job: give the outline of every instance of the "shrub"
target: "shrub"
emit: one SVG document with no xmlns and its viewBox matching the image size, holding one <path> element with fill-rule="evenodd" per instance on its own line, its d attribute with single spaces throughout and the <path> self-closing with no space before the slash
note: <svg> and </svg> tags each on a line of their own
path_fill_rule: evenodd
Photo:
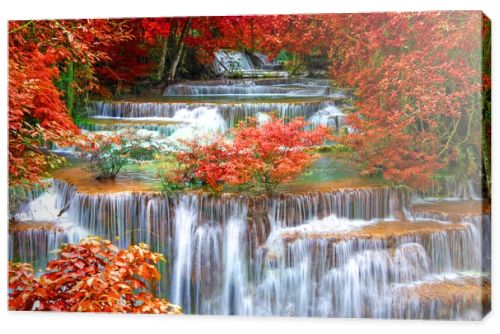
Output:
<svg viewBox="0 0 500 334">
<path fill-rule="evenodd" d="M 202 186 L 202 182 L 198 179 L 194 178 L 188 170 L 186 165 L 182 165 L 173 154 L 165 154 L 163 155 L 157 155 L 156 160 L 158 164 L 158 171 L 162 185 L 162 193 L 165 195 L 169 195 L 174 194 L 185 189 Z"/>
<path fill-rule="evenodd" d="M 126 133 L 127 140 L 122 139 L 122 148 L 123 152 L 127 154 L 130 159 L 138 161 L 152 161 L 159 152 L 159 145 L 152 136 L 139 136 L 133 133 Z"/>
<path fill-rule="evenodd" d="M 310 148 L 323 143 L 326 140 L 331 139 L 331 132 L 327 127 L 319 126 L 312 130 L 305 130 L 307 123 L 301 118 L 296 118 L 287 123 L 273 116 L 269 121 L 258 127 L 255 120 L 240 124 L 234 131 L 232 169 L 228 176 L 228 182 L 236 184 L 245 184 L 255 191 L 273 192 L 279 184 L 291 181 L 303 172 L 314 160 L 315 155 L 309 152 Z"/>
<path fill-rule="evenodd" d="M 88 138 L 87 143 L 81 148 L 84 154 L 87 154 L 89 159 L 91 172 L 95 175 L 96 179 L 100 180 L 109 179 L 114 179 L 124 165 L 125 166 L 129 161 L 129 154 L 124 147 L 125 139 L 120 136 L 114 136 L 94 135 Z"/>
<path fill-rule="evenodd" d="M 304 130 L 307 124 L 302 118 L 297 118 L 287 123 L 273 116 L 268 122 L 259 126 L 255 119 L 240 124 L 233 132 L 232 141 L 228 141 L 222 136 L 215 137 L 210 144 L 200 144 L 199 140 L 183 141 L 185 149 L 174 153 L 175 158 L 180 165 L 172 170 L 175 176 L 172 181 L 178 184 L 199 182 L 207 186 L 214 191 L 219 191 L 224 183 L 239 185 L 253 192 L 274 192 L 279 184 L 292 180 L 305 170 L 314 159 L 315 155 L 310 152 L 310 148 L 320 144 L 331 137 L 329 128 L 321 126 L 313 130 Z"/>
<path fill-rule="evenodd" d="M 186 184 L 198 184 L 207 185 L 212 191 L 219 192 L 223 184 L 229 176 L 235 173 L 233 163 L 235 158 L 232 146 L 225 140 L 223 136 L 218 136 L 213 138 L 212 142 L 203 145 L 199 140 L 183 141 L 185 148 L 174 155 L 182 168 L 176 170 L 177 176 L 180 182 Z"/>
<path fill-rule="evenodd" d="M 9 263 L 9 310 L 34 311 L 108 312 L 131 313 L 155 313 L 178 314 L 182 312 L 180 307 L 170 304 L 167 300 L 154 297 L 147 286 L 160 279 L 160 275 L 156 267 L 158 261 L 165 260 L 162 254 L 151 252 L 147 245 L 143 244 L 131 246 L 126 250 L 119 250 L 109 241 L 94 237 L 84 239 L 78 244 L 66 244 L 62 246 L 58 259 L 50 262 L 47 267 L 47 271 L 38 278 L 34 276 L 31 264 L 23 263 Z"/>
</svg>

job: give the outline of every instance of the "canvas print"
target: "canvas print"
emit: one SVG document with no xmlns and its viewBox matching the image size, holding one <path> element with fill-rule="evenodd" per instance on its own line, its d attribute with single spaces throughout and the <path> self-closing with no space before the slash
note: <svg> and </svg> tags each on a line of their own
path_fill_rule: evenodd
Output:
<svg viewBox="0 0 500 334">
<path fill-rule="evenodd" d="M 459 320 L 481 320 L 490 308 L 491 282 L 490 201 L 491 196 L 490 101 L 490 22 L 480 11 L 436 11 L 429 12 L 47 20 L 10 21 L 8 26 L 9 166 L 9 272 L 8 303 L 10 311 L 97 312 L 305 317 Z"/>
</svg>

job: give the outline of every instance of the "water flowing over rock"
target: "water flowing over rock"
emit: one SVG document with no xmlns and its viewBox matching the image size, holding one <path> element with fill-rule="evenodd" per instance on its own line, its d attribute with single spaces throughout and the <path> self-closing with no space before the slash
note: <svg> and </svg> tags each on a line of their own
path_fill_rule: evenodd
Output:
<svg viewBox="0 0 500 334">
<path fill-rule="evenodd" d="M 180 125 L 172 124 L 160 125 L 157 121 L 188 121 L 190 112 L 195 113 L 200 110 L 216 110 L 226 122 L 226 127 L 232 128 L 240 122 L 251 117 L 256 118 L 273 114 L 286 121 L 298 117 L 302 117 L 315 125 L 325 125 L 338 129 L 344 125 L 343 117 L 339 111 L 334 115 L 328 112 L 338 109 L 329 101 L 281 102 L 273 103 L 195 103 L 133 102 L 105 102 L 101 101 L 91 103 L 90 114 L 97 119 L 114 120 L 115 124 L 83 124 L 84 129 L 95 131 L 118 130 L 125 127 L 131 127 L 130 123 L 120 123 L 120 121 L 134 120 L 138 122 L 143 121 L 139 128 L 157 131 L 169 136 Z M 187 118 L 179 118 L 179 113 L 183 113 Z"/>
<path fill-rule="evenodd" d="M 233 51 L 217 51 L 215 54 L 214 68 L 220 72 L 229 71 L 250 71 L 256 69 L 250 58 L 249 55 L 243 52 Z"/>
<path fill-rule="evenodd" d="M 336 128 L 340 128 L 343 124 L 344 113 L 341 112 L 339 108 L 334 105 L 330 105 L 314 113 L 308 120 L 310 122 L 314 125 L 321 125 Z"/>
<path fill-rule="evenodd" d="M 51 251 L 66 242 L 75 242 L 88 235 L 96 235 L 110 240 L 122 249 L 142 241 L 167 257 L 167 263 L 159 263 L 162 279 L 155 287 L 156 293 L 183 307 L 185 313 L 233 315 L 402 318 L 409 319 L 449 319 L 478 320 L 489 310 L 489 277 L 491 270 L 491 215 L 481 199 L 480 182 L 473 180 L 464 183 L 447 179 L 434 182 L 428 192 L 412 192 L 402 187 L 379 186 L 352 177 L 351 165 L 333 164 L 326 157 L 317 169 L 332 174 L 332 179 L 321 179 L 323 188 L 307 178 L 273 195 L 255 195 L 232 193 L 211 194 L 191 192 L 165 197 L 138 179 L 116 178 L 115 185 L 100 183 L 76 168 L 53 173 L 72 184 L 54 178 L 47 190 L 24 194 L 28 202 L 20 205 L 9 228 L 9 259 L 32 262 L 40 270 L 56 255 Z M 261 126 L 274 114 L 285 121 L 302 116 L 314 127 L 324 125 L 336 130 L 350 129 L 343 121 L 349 102 L 345 94 L 332 88 L 330 80 L 275 78 L 268 79 L 218 80 L 180 83 L 167 87 L 164 97 L 156 100 L 98 101 L 89 103 L 89 118 L 80 125 L 89 131 L 118 131 L 131 128 L 175 149 L 178 139 L 208 137 L 213 134 L 222 133 L 253 116 Z M 243 53 L 234 54 L 243 70 L 252 68 L 256 60 Z M 229 60 L 220 58 L 219 63 L 227 67 Z M 81 177 L 67 177 L 76 171 Z"/>
<path fill-rule="evenodd" d="M 28 222 L 23 224 L 17 223 L 10 227 L 9 232 L 9 261 L 25 262 L 32 263 L 35 270 L 42 270 L 46 268 L 48 261 L 53 260 L 57 257 L 56 251 L 63 243 L 77 243 L 83 238 L 89 236 L 86 230 L 72 224 L 63 224 L 65 223 L 54 224 L 50 222 Z"/>
<path fill-rule="evenodd" d="M 104 122 L 78 122 L 78 126 L 84 130 L 94 132 L 110 132 L 108 131 L 118 132 L 133 129 L 137 131 L 142 130 L 157 133 L 162 136 L 169 136 L 178 129 L 178 124 L 162 124 L 153 119 L 143 118 L 145 119 L 120 118 L 100 117 L 96 118 L 93 118 Z M 136 123 L 132 121 L 137 120 Z"/>
<path fill-rule="evenodd" d="M 451 179 L 446 179 L 433 182 L 431 187 L 428 191 L 418 194 L 420 197 L 434 199 L 457 200 L 462 199 L 481 200 L 481 195 L 482 183 L 478 180 L 458 181 Z"/>
<path fill-rule="evenodd" d="M 80 226 L 76 225 L 64 210 L 66 204 L 76 193 L 75 189 L 62 182 L 54 181 L 52 185 L 47 191 L 39 192 L 26 205 L 22 206 L 20 210 L 14 217 L 16 223 L 9 225 L 9 261 L 16 261 L 33 263 L 35 270 L 41 269 L 45 269 L 47 262 L 55 258 L 56 254 L 53 251 L 57 249 L 64 243 L 77 243 L 81 239 L 88 236 L 88 232 Z"/>
<path fill-rule="evenodd" d="M 486 282 L 479 273 L 488 269 L 481 260 L 489 257 L 489 248 L 485 246 L 484 233 L 490 226 L 483 215 L 461 215 L 458 220 L 427 213 L 424 208 L 401 221 L 402 212 L 410 212 L 412 195 L 405 190 L 396 188 L 341 189 L 329 192 L 267 196 L 189 194 L 167 197 L 154 193 L 87 194 L 78 192 L 76 187 L 54 179 L 50 192 L 56 196 L 52 202 L 43 201 L 57 212 L 65 208 L 64 215 L 83 231 L 109 239 L 120 247 L 127 247 L 130 243 L 146 242 L 155 250 L 166 255 L 169 263 L 161 264 L 162 281 L 157 286 L 158 293 L 181 305 L 186 313 L 207 314 L 280 315 L 346 317 L 419 318 L 480 319 L 485 307 L 475 293 L 466 293 L 465 299 L 455 300 L 450 291 L 461 284 L 469 291 L 479 291 Z M 11 234 L 11 254 L 31 254 L 38 249 L 47 249 L 72 240 L 69 236 L 59 237 L 59 228 L 50 228 Z M 433 291 L 441 287 L 447 288 L 439 293 Z M 39 204 L 35 198 L 31 208 Z"/>
<path fill-rule="evenodd" d="M 172 85 L 167 88 L 164 93 L 165 96 L 231 96 L 240 95 L 263 96 L 294 96 L 298 97 L 319 96 L 329 96 L 331 91 L 330 83 L 320 80 L 318 81 L 305 79 L 301 80 L 289 80 L 280 82 L 275 80 L 270 81 L 264 79 L 260 80 L 240 80 L 204 82 L 186 83 L 181 83 Z"/>
<path fill-rule="evenodd" d="M 278 77 L 287 77 L 288 73 L 285 71 L 281 71 L 281 66 L 275 61 L 270 61 L 266 55 L 259 53 L 250 53 L 235 51 L 227 51 L 219 50 L 214 53 L 215 58 L 213 64 L 214 72 L 218 75 L 227 75 L 238 74 L 239 76 L 250 77 L 267 77 L 271 76 Z"/>
</svg>

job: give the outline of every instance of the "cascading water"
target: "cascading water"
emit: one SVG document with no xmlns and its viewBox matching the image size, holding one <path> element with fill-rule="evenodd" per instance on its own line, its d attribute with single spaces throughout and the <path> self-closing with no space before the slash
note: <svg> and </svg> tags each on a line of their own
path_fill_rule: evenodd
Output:
<svg viewBox="0 0 500 334">
<path fill-rule="evenodd" d="M 158 293 L 183 306 L 185 312 L 200 314 L 284 315 L 343 317 L 410 317 L 421 316 L 437 318 L 449 305 L 440 301 L 440 296 L 420 302 L 420 291 L 434 286 L 459 284 L 459 280 L 477 280 L 474 274 L 482 271 L 481 231 L 483 219 L 465 218 L 461 221 L 448 222 L 417 215 L 414 221 L 398 221 L 390 217 L 410 206 L 409 195 L 403 190 L 390 188 L 354 189 L 323 193 L 250 198 L 237 195 L 186 195 L 168 198 L 150 193 L 83 194 L 57 180 L 53 187 L 59 200 L 51 202 L 57 211 L 62 206 L 70 207 L 65 214 L 85 231 L 108 238 L 120 247 L 139 242 L 148 242 L 153 249 L 166 255 L 169 262 L 162 266 L 162 280 L 158 286 Z M 459 306 L 448 316 L 460 319 L 481 318 L 482 304 L 472 303 L 470 307 Z"/>
<path fill-rule="evenodd" d="M 299 97 L 308 96 L 327 96 L 330 88 L 326 86 L 298 86 L 294 85 L 284 86 L 257 85 L 250 81 L 239 84 L 231 85 L 209 86 L 182 84 L 177 84 L 167 88 L 164 95 L 169 96 L 189 96 L 193 95 L 220 96 L 250 95 L 259 96 L 295 96 Z"/>
<path fill-rule="evenodd" d="M 174 303 L 185 305 L 186 309 L 190 309 L 191 295 L 191 290 L 190 286 L 192 265 L 192 249 L 193 237 L 196 220 L 196 211 L 197 201 L 196 197 L 185 196 L 181 199 L 176 209 L 174 224 L 175 231 L 173 240 L 174 254 L 173 263 L 171 297 Z"/>
<path fill-rule="evenodd" d="M 9 261 L 33 262 L 35 270 L 41 269 L 45 269 L 47 262 L 55 258 L 54 250 L 58 249 L 63 243 L 77 243 L 82 238 L 88 236 L 88 232 L 80 226 L 76 225 L 66 212 L 62 211 L 66 202 L 66 192 L 60 192 L 57 186 L 51 186 L 46 191 L 38 193 L 38 196 L 33 196 L 29 202 L 14 216 L 15 224 L 11 224 L 9 234 Z"/>
<path fill-rule="evenodd" d="M 89 234 L 108 239 L 121 248 L 141 242 L 149 244 L 154 251 L 164 254 L 169 262 L 160 264 L 162 279 L 156 286 L 157 293 L 182 306 L 186 313 L 340 317 L 480 319 L 487 307 L 482 305 L 481 292 L 491 269 L 490 215 L 484 212 L 450 213 L 448 206 L 436 209 L 436 203 L 455 203 L 460 207 L 465 199 L 477 203 L 480 193 L 476 183 L 436 182 L 430 192 L 415 194 L 398 187 L 345 188 L 320 192 L 251 196 L 225 193 L 216 195 L 192 193 L 168 197 L 152 192 L 86 193 L 60 180 L 52 180 L 49 190 L 28 194 L 29 200 L 14 217 L 17 222 L 11 225 L 9 237 L 10 259 L 35 262 L 36 268 L 43 268 L 53 255 L 50 251 L 65 242 L 75 242 Z M 89 107 L 90 122 L 87 129 L 94 131 L 113 131 L 132 126 L 146 134 L 155 131 L 162 140 L 199 137 L 223 131 L 252 116 L 264 125 L 272 113 L 287 121 L 295 117 L 303 117 L 314 125 L 325 125 L 338 129 L 344 126 L 343 98 L 333 91 L 328 80 L 289 79 L 274 78 L 258 80 L 220 80 L 197 83 L 189 82 L 168 87 L 161 102 L 141 101 L 92 102 Z M 456 290 L 465 291 L 457 297 Z"/>
<path fill-rule="evenodd" d="M 322 125 L 337 129 L 341 128 L 344 124 L 344 114 L 336 105 L 330 105 L 318 111 L 307 120 L 314 126 Z"/>
<path fill-rule="evenodd" d="M 222 73 L 226 71 L 251 71 L 255 69 L 255 67 L 247 54 L 243 52 L 231 51 L 218 51 L 214 53 L 215 57 L 214 63 L 214 67 L 217 73 Z"/>
<path fill-rule="evenodd" d="M 273 112 L 279 117 L 285 119 L 290 119 L 296 117 L 302 117 L 307 119 L 311 117 L 320 110 L 327 108 L 332 105 L 332 102 L 319 101 L 306 101 L 302 102 L 292 102 L 262 103 L 258 102 L 246 103 L 239 102 L 235 103 L 161 103 L 139 102 L 95 102 L 91 103 L 89 113 L 94 117 L 121 120 L 134 119 L 138 120 L 142 119 L 146 121 L 150 118 L 165 119 L 173 119 L 176 113 L 180 110 L 191 110 L 199 108 L 217 109 L 220 114 L 226 121 L 229 127 L 234 127 L 238 121 L 251 117 L 255 117 L 259 113 L 269 114 Z"/>
<path fill-rule="evenodd" d="M 433 182 L 431 188 L 426 192 L 418 194 L 421 197 L 431 199 L 457 200 L 466 199 L 477 200 L 477 201 L 481 200 L 481 196 L 482 183 L 478 180 L 468 180 L 465 182 L 461 182 L 451 179 L 442 180 Z"/>
<path fill-rule="evenodd" d="M 244 76 L 254 76 L 252 77 L 260 76 L 260 74 L 268 76 L 270 75 L 287 77 L 288 73 L 283 71 L 280 72 L 281 66 L 275 61 L 271 62 L 266 55 L 259 53 L 248 53 L 236 51 L 225 51 L 219 50 L 214 53 L 214 57 L 213 68 L 215 73 L 219 75 L 227 75 L 233 73 L 237 73 Z"/>
<path fill-rule="evenodd" d="M 185 109 L 181 109 L 176 112 L 173 117 L 173 120 L 188 124 L 185 126 L 180 125 L 179 129 L 172 133 L 172 137 L 176 139 L 179 138 L 192 138 L 215 133 L 223 133 L 226 129 L 226 123 L 223 117 L 218 112 L 217 108 L 211 108 L 199 107 L 192 110 Z"/>
</svg>

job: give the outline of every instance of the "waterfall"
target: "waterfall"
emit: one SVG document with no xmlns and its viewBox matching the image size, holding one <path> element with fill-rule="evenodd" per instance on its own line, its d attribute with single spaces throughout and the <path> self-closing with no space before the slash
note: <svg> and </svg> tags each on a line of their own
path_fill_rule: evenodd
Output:
<svg viewBox="0 0 500 334">
<path fill-rule="evenodd" d="M 253 76 L 258 76 L 259 72 L 260 71 L 264 70 L 271 71 L 267 73 L 279 76 L 287 76 L 287 72 L 276 72 L 282 68 L 275 60 L 272 63 L 267 56 L 263 54 L 254 52 L 255 53 L 248 53 L 236 51 L 230 51 L 226 50 L 224 51 L 221 50 L 214 52 L 215 59 L 213 63 L 213 67 L 216 74 L 220 75 L 233 73 L 237 72 L 242 74 L 247 73 Z"/>
<path fill-rule="evenodd" d="M 243 84 L 213 86 L 181 84 L 178 84 L 170 86 L 166 89 L 164 95 L 169 96 L 185 96 L 202 95 L 209 96 L 214 95 L 227 96 L 242 95 L 265 96 L 271 96 L 275 95 L 282 96 L 295 96 L 299 97 L 310 96 L 324 96 L 328 95 L 329 87 L 322 87 L 306 86 L 302 87 L 270 86 L 266 85 L 262 86 L 256 85 L 252 82 L 242 83 Z"/>
<path fill-rule="evenodd" d="M 471 179 L 466 181 L 459 181 L 449 178 L 442 180 L 435 180 L 429 190 L 418 194 L 417 195 L 421 198 L 429 200 L 460 200 L 464 199 L 481 200 L 482 183 L 478 180 Z"/>
<path fill-rule="evenodd" d="M 43 192 L 39 191 L 31 193 L 30 200 L 26 205 L 21 207 L 19 212 L 14 215 L 14 223 L 9 225 L 9 261 L 29 262 L 33 264 L 35 270 L 44 269 L 49 261 L 55 259 L 56 255 L 54 251 L 58 249 L 64 243 L 77 243 L 83 238 L 88 236 L 88 231 L 74 223 L 70 216 L 65 212 L 61 211 L 65 206 L 67 198 L 67 191 L 71 188 L 59 182 L 51 182 L 51 186 Z M 71 190 L 70 198 L 75 194 Z"/>
<path fill-rule="evenodd" d="M 153 122 L 158 120 L 165 121 L 180 122 L 193 120 L 189 113 L 195 111 L 192 115 L 200 114 L 202 110 L 215 110 L 225 122 L 225 128 L 232 128 L 240 122 L 251 117 L 260 118 L 265 117 L 273 113 L 279 118 L 288 121 L 296 117 L 302 117 L 316 125 L 323 124 L 334 128 L 343 126 L 342 116 L 336 116 L 332 119 L 324 115 L 326 110 L 333 110 L 337 108 L 332 102 L 324 101 L 315 101 L 268 103 L 261 103 L 257 102 L 247 103 L 177 103 L 126 102 L 108 102 L 101 101 L 90 103 L 89 112 L 92 118 L 103 119 L 114 121 L 114 123 L 108 122 L 104 124 L 89 124 L 84 122 L 79 125 L 85 129 L 92 131 L 100 131 L 119 130 L 126 127 L 136 127 L 159 132 L 165 135 L 170 135 L 180 126 L 176 124 L 168 124 L 162 125 Z M 127 120 L 144 121 L 140 124 L 120 123 Z M 214 117 L 214 111 L 209 111 L 205 117 L 220 121 Z M 318 116 L 319 111 L 324 116 Z"/>
<path fill-rule="evenodd" d="M 344 115 L 337 106 L 333 105 L 328 105 L 328 106 L 318 111 L 311 116 L 308 120 L 313 126 L 321 125 L 337 129 L 337 130 L 341 128 L 344 124 Z"/>
<path fill-rule="evenodd" d="M 151 132 L 155 132 L 163 136 L 170 136 L 178 128 L 178 124 L 160 124 L 156 123 L 151 119 L 135 118 L 139 121 L 137 123 L 123 122 L 123 120 L 131 120 L 131 118 L 123 118 L 99 117 L 100 119 L 104 119 L 109 122 L 103 123 L 99 123 L 77 122 L 77 125 L 84 130 L 93 132 L 114 131 L 118 132 L 119 131 L 128 129 L 132 128 L 138 130 L 142 129 Z"/>
<path fill-rule="evenodd" d="M 180 109 L 174 113 L 173 120 L 181 122 L 186 122 L 191 129 L 188 130 L 193 132 L 193 136 L 200 133 L 223 133 L 226 129 L 226 123 L 223 117 L 219 113 L 216 108 L 199 107 L 192 110 L 186 109 Z M 173 136 L 176 137 L 176 132 L 174 132 Z M 180 129 L 184 128 L 182 125 Z"/>
<path fill-rule="evenodd" d="M 271 118 L 268 114 L 260 112 L 258 114 L 257 112 L 256 118 L 258 125 L 261 126 L 270 121 L 271 119 Z"/>
<path fill-rule="evenodd" d="M 53 260 L 57 257 L 56 251 L 63 243 L 77 243 L 89 234 L 84 230 L 75 226 L 62 226 L 52 225 L 47 223 L 41 224 L 32 223 L 28 225 L 15 224 L 18 226 L 11 227 L 9 231 L 9 245 L 10 249 L 9 256 L 9 261 L 26 262 L 32 263 L 35 271 L 42 270 L 46 268 L 48 261 Z"/>
<path fill-rule="evenodd" d="M 196 221 L 196 215 L 197 199 L 194 197 L 184 196 L 178 205 L 175 213 L 174 226 L 175 230 L 173 248 L 174 246 L 174 252 L 172 278 L 172 301 L 177 304 L 182 305 L 190 311 L 191 295 L 191 289 L 190 285 L 192 265 L 192 253 L 193 233 Z"/>
<path fill-rule="evenodd" d="M 401 220 L 401 211 L 411 212 L 411 194 L 398 188 L 341 189 L 333 192 L 251 197 L 233 194 L 210 195 L 206 194 L 190 194 L 168 197 L 153 193 L 85 194 L 61 181 L 54 180 L 48 192 L 53 197 L 27 205 L 19 217 L 40 218 L 28 212 L 40 210 L 55 213 L 66 207 L 63 218 L 87 233 L 105 237 L 123 249 L 132 243 L 145 242 L 151 245 L 152 250 L 166 255 L 168 262 L 160 266 L 162 279 L 157 286 L 157 293 L 181 305 L 188 314 L 228 314 L 294 316 L 403 318 L 439 318 L 443 314 L 452 319 L 479 319 L 483 313 L 482 304 L 477 301 L 477 293 L 466 294 L 467 300 L 454 300 L 450 309 L 448 291 L 465 284 L 466 291 L 476 291 L 483 281 L 479 273 L 488 269 L 483 260 L 490 258 L 484 227 L 489 225 L 482 215 L 455 217 L 430 213 L 422 208 L 406 220 Z M 26 254 L 47 253 L 44 264 L 52 257 L 46 250 L 63 242 L 73 242 L 70 235 L 62 230 L 63 224 L 56 229 L 38 227 L 22 235 L 11 228 L 10 239 L 11 254 L 29 261 L 38 261 L 40 256 L 29 258 Z"/>
<path fill-rule="evenodd" d="M 247 293 L 246 288 L 248 280 L 246 269 L 246 261 L 244 251 L 245 246 L 244 241 L 246 226 L 246 211 L 243 211 L 241 217 L 234 217 L 229 220 L 225 230 L 224 243 L 225 244 L 223 257 L 224 263 L 223 284 L 222 299 L 223 297 L 221 314 L 247 314 L 246 305 L 245 301 L 247 297 Z"/>
<path fill-rule="evenodd" d="M 375 218 L 391 217 L 395 212 L 400 211 L 408 205 L 410 195 L 405 191 L 401 189 L 382 187 L 378 188 L 358 189 L 342 189 L 332 192 L 323 192 L 293 195 L 282 195 L 270 201 L 269 218 L 275 225 L 286 226 L 302 224 L 305 221 L 314 218 L 320 218 L 334 214 L 339 217 L 343 217 L 351 219 L 362 219 L 369 220 Z"/>
<path fill-rule="evenodd" d="M 261 80 L 229 80 L 217 82 L 202 82 L 180 83 L 167 87 L 164 93 L 165 96 L 209 96 L 213 95 L 220 96 L 248 95 L 255 96 L 293 96 L 297 97 L 320 96 L 330 96 L 330 83 L 323 80 L 307 80 L 299 81 L 293 80 L 280 82 Z"/>
<path fill-rule="evenodd" d="M 254 65 L 252 64 L 251 60 L 247 54 L 243 52 L 233 51 L 218 51 L 214 53 L 215 57 L 214 66 L 216 73 L 222 73 L 226 71 L 251 71 L 255 69 Z"/>
</svg>

